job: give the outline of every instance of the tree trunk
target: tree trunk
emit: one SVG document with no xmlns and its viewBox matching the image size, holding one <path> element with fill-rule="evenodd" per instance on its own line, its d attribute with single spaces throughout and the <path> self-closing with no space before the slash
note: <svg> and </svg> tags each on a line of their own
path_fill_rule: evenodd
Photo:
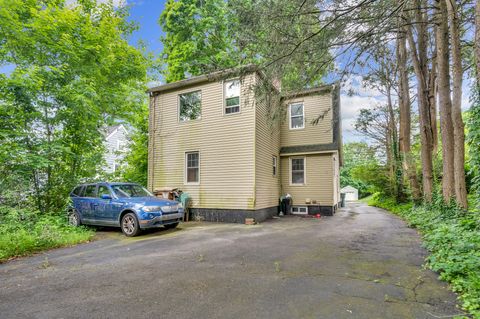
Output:
<svg viewBox="0 0 480 319">
<path fill-rule="evenodd" d="M 464 123 L 462 117 L 461 105 L 462 101 L 462 86 L 463 72 L 460 40 L 459 19 L 457 8 L 456 0 L 446 0 L 450 26 L 451 53 L 453 66 L 452 77 L 453 81 L 452 108 L 452 119 L 454 130 L 454 168 L 455 190 L 455 199 L 460 206 L 465 209 L 467 208 L 467 195 L 465 177 L 465 138 Z"/>
<path fill-rule="evenodd" d="M 408 178 L 413 200 L 416 202 L 420 200 L 421 196 L 421 192 L 416 173 L 416 166 L 411 153 L 411 142 L 410 138 L 411 134 L 411 113 L 409 87 L 407 64 L 407 56 L 405 32 L 401 32 L 398 36 L 397 51 L 398 74 L 399 92 L 399 107 L 400 111 L 399 118 L 399 147 L 404 169 Z"/>
<path fill-rule="evenodd" d="M 417 50 L 417 45 L 414 40 L 411 26 L 407 28 L 407 36 L 410 48 L 411 55 L 415 73 L 417 78 L 417 92 L 420 126 L 421 148 L 422 171 L 424 199 L 429 202 L 432 200 L 433 186 L 433 159 L 432 155 L 433 147 L 433 131 L 431 123 L 431 118 L 429 101 L 428 97 L 427 80 L 428 73 L 427 60 L 426 38 L 427 36 L 425 24 L 425 18 L 421 12 L 417 12 L 416 16 L 418 51 Z M 420 11 L 422 7 L 420 1 L 417 1 L 417 11 Z"/>
<path fill-rule="evenodd" d="M 442 157 L 443 165 L 442 188 L 444 199 L 448 204 L 455 194 L 454 158 L 454 131 L 452 117 L 452 108 L 449 67 L 449 35 L 447 9 L 445 0 L 436 0 L 436 22 L 438 27 L 436 35 L 437 56 L 438 76 L 438 92 L 440 116 L 440 122 L 442 142 Z"/>
<path fill-rule="evenodd" d="M 428 95 L 430 110 L 430 120 L 432 131 L 433 158 L 437 157 L 438 149 L 438 139 L 437 116 L 437 96 L 436 98 L 437 93 L 436 72 L 436 46 L 433 49 L 433 55 L 431 61 L 431 67 L 429 72 L 428 81 Z M 436 33 L 436 28 L 434 25 L 434 38 Z"/>
</svg>

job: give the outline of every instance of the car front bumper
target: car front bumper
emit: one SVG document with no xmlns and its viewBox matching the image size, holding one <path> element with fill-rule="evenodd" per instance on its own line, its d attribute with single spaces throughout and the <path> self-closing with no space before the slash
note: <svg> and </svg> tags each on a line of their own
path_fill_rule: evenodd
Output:
<svg viewBox="0 0 480 319">
<path fill-rule="evenodd" d="M 140 228 L 144 229 L 146 228 L 150 228 L 161 227 L 161 226 L 175 223 L 179 222 L 183 220 L 184 214 L 183 212 L 178 212 L 176 213 L 166 214 L 147 220 L 140 220 Z"/>
</svg>

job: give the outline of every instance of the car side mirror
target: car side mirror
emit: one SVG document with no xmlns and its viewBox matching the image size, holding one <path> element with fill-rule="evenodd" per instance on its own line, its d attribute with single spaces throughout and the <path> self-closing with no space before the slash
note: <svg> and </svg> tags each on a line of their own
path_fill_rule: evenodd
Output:
<svg viewBox="0 0 480 319">
<path fill-rule="evenodd" d="M 107 200 L 112 199 L 112 196 L 107 194 L 102 194 L 101 197 L 101 199 L 103 199 Z"/>
</svg>

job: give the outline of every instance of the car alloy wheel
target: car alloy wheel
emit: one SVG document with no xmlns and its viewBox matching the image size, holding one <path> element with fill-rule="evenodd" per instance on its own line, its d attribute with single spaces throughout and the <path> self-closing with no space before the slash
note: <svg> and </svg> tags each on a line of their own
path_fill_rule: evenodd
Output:
<svg viewBox="0 0 480 319">
<path fill-rule="evenodd" d="M 69 224 L 76 227 L 80 225 L 79 221 L 79 217 L 77 213 L 74 211 L 69 214 L 68 219 Z"/>
<path fill-rule="evenodd" d="M 135 236 L 139 232 L 139 228 L 137 220 L 135 215 L 131 213 L 127 213 L 122 219 L 122 230 L 125 235 L 130 237 Z"/>
</svg>

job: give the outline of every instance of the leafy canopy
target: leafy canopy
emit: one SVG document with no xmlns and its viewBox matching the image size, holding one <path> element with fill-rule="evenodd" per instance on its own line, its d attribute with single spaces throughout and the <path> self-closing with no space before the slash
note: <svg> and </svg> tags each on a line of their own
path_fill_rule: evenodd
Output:
<svg viewBox="0 0 480 319">
<path fill-rule="evenodd" d="M 129 45 L 126 39 L 134 27 L 126 21 L 126 9 L 114 8 L 111 3 L 99 4 L 93 0 L 78 0 L 75 5 L 67 5 L 67 1 L 0 0 L 0 66 L 8 66 L 13 69 L 10 74 L 0 74 L 0 197 L 13 188 L 18 190 L 14 193 L 22 197 L 33 195 L 39 210 L 46 211 L 64 206 L 66 194 L 80 179 L 94 177 L 102 160 L 103 150 L 101 128 L 115 119 L 126 117 L 135 112 L 141 95 L 132 93 L 142 91 L 146 75 L 147 61 L 139 50 Z"/>
</svg>

